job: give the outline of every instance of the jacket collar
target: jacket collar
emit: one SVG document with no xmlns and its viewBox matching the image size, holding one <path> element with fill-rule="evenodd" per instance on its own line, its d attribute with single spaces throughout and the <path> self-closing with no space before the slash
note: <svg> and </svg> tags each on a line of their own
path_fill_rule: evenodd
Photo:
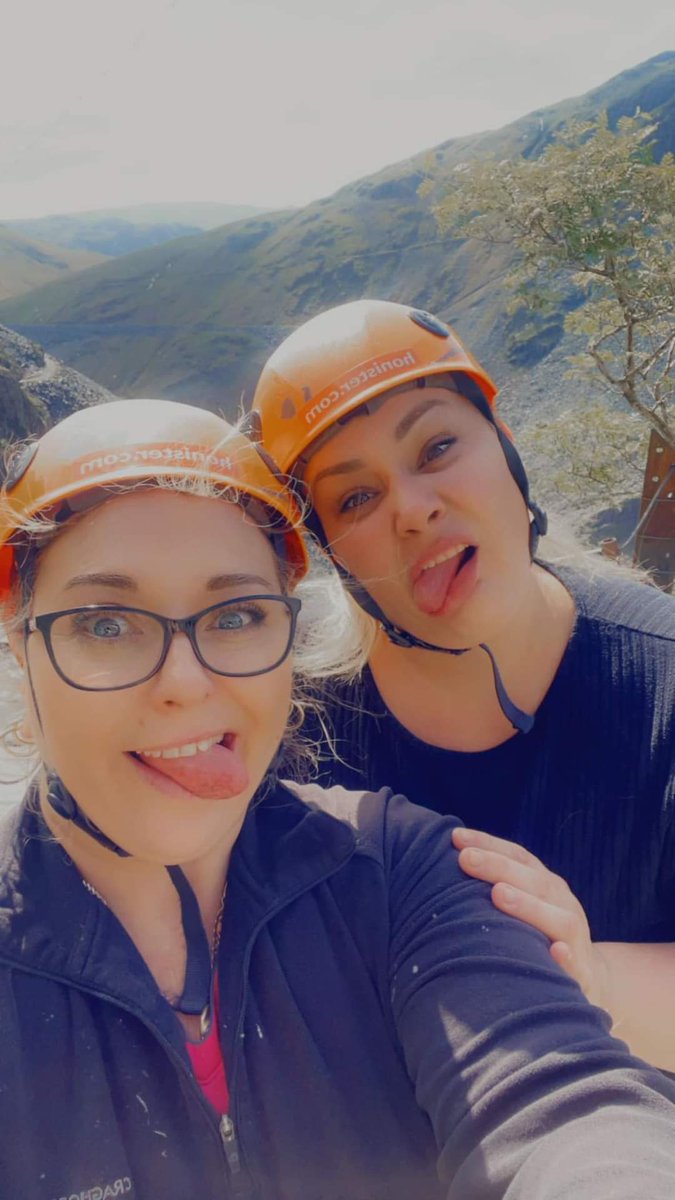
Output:
<svg viewBox="0 0 675 1200">
<path fill-rule="evenodd" d="M 118 1002 L 161 1029 L 168 1039 L 175 1041 L 177 1023 L 137 950 L 114 915 L 84 885 L 80 873 L 50 833 L 30 794 L 19 809 L 11 812 L 0 827 L 0 961 L 74 984 Z M 356 842 L 352 828 L 315 806 L 321 791 L 275 784 L 264 798 L 251 806 L 234 848 L 228 875 L 228 895 L 221 940 L 221 1004 L 239 1008 L 246 958 L 257 931 L 286 904 L 340 868 L 352 854 Z"/>
</svg>

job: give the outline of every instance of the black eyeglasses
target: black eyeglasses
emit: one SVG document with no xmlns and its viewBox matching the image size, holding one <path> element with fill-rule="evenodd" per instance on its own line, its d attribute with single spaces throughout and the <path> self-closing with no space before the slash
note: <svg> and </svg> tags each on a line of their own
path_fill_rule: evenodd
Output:
<svg viewBox="0 0 675 1200">
<path fill-rule="evenodd" d="M 262 594 L 235 598 L 209 607 L 182 619 L 169 618 L 157 613 L 123 605 L 91 605 L 38 615 L 27 621 L 24 627 L 25 638 L 37 631 L 42 635 L 53 667 L 64 682 L 77 689 L 91 691 L 121 690 L 139 685 L 158 673 L 165 662 L 174 634 L 185 633 L 198 660 L 210 672 L 227 677 L 248 677 L 271 672 L 286 659 L 292 647 L 301 601 L 295 597 Z"/>
</svg>

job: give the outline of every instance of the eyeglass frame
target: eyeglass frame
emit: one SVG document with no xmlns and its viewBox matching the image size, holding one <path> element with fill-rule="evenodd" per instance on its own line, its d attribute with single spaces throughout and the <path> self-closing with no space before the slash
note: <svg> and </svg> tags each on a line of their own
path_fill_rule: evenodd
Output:
<svg viewBox="0 0 675 1200">
<path fill-rule="evenodd" d="M 146 682 L 159 672 L 164 665 L 176 633 L 184 633 L 187 637 L 197 661 L 208 671 L 218 676 L 230 678 L 249 678 L 269 673 L 281 665 L 291 652 L 296 632 L 298 616 L 303 603 L 298 597 L 271 593 L 259 593 L 254 595 L 239 596 L 207 607 L 185 618 L 171 618 L 155 612 L 127 605 L 113 604 L 91 604 L 33 616 L 25 622 L 23 630 L 25 644 L 31 633 L 39 632 L 42 637 L 51 663 L 58 676 L 68 685 L 77 690 L 92 692 L 104 692 L 126 690 Z M 108 612 L 131 612 L 154 618 L 163 629 L 164 643 L 159 660 L 152 671 L 134 682 L 108 687 L 91 687 L 73 682 L 60 667 L 57 661 L 51 639 L 51 628 L 58 618 L 72 614 L 97 611 Z M 196 626 L 199 620 L 211 612 L 243 602 L 256 600 L 281 601 L 290 613 L 290 621 L 287 645 L 283 653 L 272 665 L 261 670 L 238 673 L 219 671 L 211 666 L 204 658 L 199 648 L 196 637 Z"/>
</svg>

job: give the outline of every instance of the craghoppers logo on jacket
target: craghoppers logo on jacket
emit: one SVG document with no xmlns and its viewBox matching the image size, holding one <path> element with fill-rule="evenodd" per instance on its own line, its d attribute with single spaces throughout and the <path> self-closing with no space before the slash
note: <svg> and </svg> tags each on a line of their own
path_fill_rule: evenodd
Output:
<svg viewBox="0 0 675 1200">
<path fill-rule="evenodd" d="M 121 1177 L 109 1183 L 97 1185 L 75 1192 L 71 1192 L 54 1198 L 54 1200 L 114 1200 L 119 1197 L 129 1196 L 132 1192 L 132 1180 L 128 1177 Z"/>
</svg>

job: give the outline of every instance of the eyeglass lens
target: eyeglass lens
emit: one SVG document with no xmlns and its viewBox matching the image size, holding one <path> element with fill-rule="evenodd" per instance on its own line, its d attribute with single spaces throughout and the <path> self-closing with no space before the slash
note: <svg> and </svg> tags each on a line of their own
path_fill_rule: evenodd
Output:
<svg viewBox="0 0 675 1200">
<path fill-rule="evenodd" d="M 165 643 L 164 625 L 156 616 L 135 610 L 98 607 L 62 614 L 51 625 L 52 653 L 60 671 L 74 684 L 93 689 L 115 688 L 138 682 L 151 674 L 161 659 Z M 291 611 L 282 598 L 250 597 L 227 602 L 203 613 L 193 629 L 196 645 L 206 665 L 215 672 L 234 676 L 260 673 L 271 669 L 284 658 L 289 646 L 292 626 Z"/>
</svg>

